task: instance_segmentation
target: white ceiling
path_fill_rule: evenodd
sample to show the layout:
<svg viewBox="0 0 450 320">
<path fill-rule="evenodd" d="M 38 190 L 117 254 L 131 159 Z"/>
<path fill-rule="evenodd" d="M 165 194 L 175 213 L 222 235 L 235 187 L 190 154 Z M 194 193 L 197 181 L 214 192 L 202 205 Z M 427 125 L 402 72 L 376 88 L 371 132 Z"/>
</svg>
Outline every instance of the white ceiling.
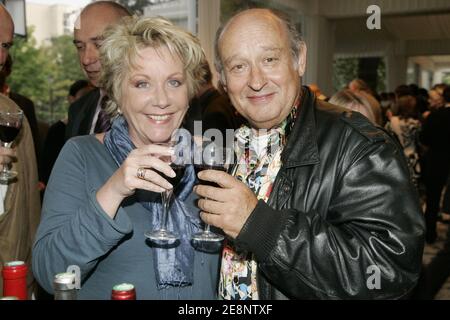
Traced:
<svg viewBox="0 0 450 320">
<path fill-rule="evenodd" d="M 434 14 L 432 15 L 396 16 L 382 17 L 381 22 L 381 30 L 369 30 L 366 26 L 366 18 L 364 17 L 341 19 L 334 20 L 336 27 L 336 34 L 338 39 L 353 38 L 361 38 L 385 40 L 450 40 L 450 14 Z"/>
<path fill-rule="evenodd" d="M 404 40 L 429 40 L 433 39 L 450 40 L 450 14 L 434 14 L 432 15 L 424 15 L 397 17 L 387 17 L 382 20 L 382 28 L 385 28 L 394 38 Z"/>
<path fill-rule="evenodd" d="M 337 19 L 332 20 L 335 28 L 336 44 L 336 53 L 340 55 L 345 55 L 370 53 L 381 54 L 388 52 L 390 49 L 397 54 L 404 54 L 408 56 L 427 55 L 450 55 L 450 13 L 434 14 L 424 14 L 381 16 L 381 30 L 369 30 L 366 26 L 366 17 L 360 17 Z"/>
</svg>

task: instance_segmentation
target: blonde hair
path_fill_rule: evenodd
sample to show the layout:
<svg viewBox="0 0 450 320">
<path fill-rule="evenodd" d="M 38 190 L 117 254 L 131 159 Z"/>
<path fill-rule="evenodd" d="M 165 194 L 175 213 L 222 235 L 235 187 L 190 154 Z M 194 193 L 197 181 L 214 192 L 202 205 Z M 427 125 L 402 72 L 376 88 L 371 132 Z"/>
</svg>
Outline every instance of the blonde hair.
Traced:
<svg viewBox="0 0 450 320">
<path fill-rule="evenodd" d="M 110 99 L 106 111 L 113 117 L 119 113 L 119 105 L 122 95 L 121 88 L 130 70 L 138 67 L 135 61 L 138 55 L 138 50 L 144 48 L 150 47 L 155 48 L 166 47 L 171 54 L 179 58 L 183 64 L 185 73 L 189 99 L 194 97 L 203 81 L 205 71 L 202 65 L 205 55 L 198 39 L 190 33 L 173 24 L 164 18 L 156 17 L 141 17 L 133 16 L 123 18 L 121 22 L 110 27 L 104 32 L 104 38 L 100 50 L 100 60 L 102 67 L 100 79 L 100 85 L 103 87 Z"/>
<path fill-rule="evenodd" d="M 374 114 L 371 107 L 369 102 L 364 96 L 347 89 L 344 90 L 340 91 L 335 94 L 330 98 L 329 103 L 333 104 L 355 111 L 359 112 L 369 119 L 372 123 L 376 123 Z"/>
</svg>

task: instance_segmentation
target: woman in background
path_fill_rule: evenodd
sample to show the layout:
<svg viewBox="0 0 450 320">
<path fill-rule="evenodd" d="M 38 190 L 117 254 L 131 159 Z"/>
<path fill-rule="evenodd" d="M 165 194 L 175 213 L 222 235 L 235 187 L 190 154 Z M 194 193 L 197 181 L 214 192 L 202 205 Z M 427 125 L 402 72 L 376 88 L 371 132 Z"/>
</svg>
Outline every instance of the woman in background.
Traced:
<svg viewBox="0 0 450 320">
<path fill-rule="evenodd" d="M 330 98 L 329 103 L 337 105 L 358 112 L 362 114 L 373 123 L 376 125 L 375 116 L 369 103 L 364 96 L 350 90 L 347 89 L 340 91 L 335 94 Z"/>
</svg>

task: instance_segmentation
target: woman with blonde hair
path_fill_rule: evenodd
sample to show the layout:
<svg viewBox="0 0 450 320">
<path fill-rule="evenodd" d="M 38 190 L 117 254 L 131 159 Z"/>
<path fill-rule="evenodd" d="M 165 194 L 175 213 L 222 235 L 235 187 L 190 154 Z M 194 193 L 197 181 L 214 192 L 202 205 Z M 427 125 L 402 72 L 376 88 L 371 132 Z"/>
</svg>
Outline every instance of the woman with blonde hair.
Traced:
<svg viewBox="0 0 450 320">
<path fill-rule="evenodd" d="M 168 142 L 181 124 L 188 108 L 188 101 L 196 94 L 204 72 L 201 64 L 204 54 L 198 40 L 189 33 L 161 18 L 145 18 L 130 17 L 106 31 L 100 51 L 102 68 L 101 82 L 111 100 L 106 110 L 114 119 L 111 130 L 107 133 L 73 138 L 66 143 L 56 163 L 48 184 L 43 207 L 42 218 L 33 251 L 33 272 L 46 291 L 52 292 L 53 275 L 65 271 L 70 264 L 80 266 L 82 281 L 80 299 L 109 299 L 113 285 L 121 283 L 130 283 L 135 286 L 138 299 L 215 299 L 218 279 L 218 253 L 206 253 L 195 250 L 189 243 L 192 234 L 200 230 L 199 210 L 195 205 L 196 197 L 192 190 L 196 178 L 192 166 L 187 166 L 179 184 L 174 190 L 175 197 L 169 217 L 169 226 L 180 235 L 180 242 L 168 247 L 155 245 L 145 240 L 144 232 L 161 225 L 161 200 L 158 193 L 174 188 L 164 177 L 175 177 L 175 172 L 159 156 L 172 156 L 171 148 L 157 144 Z"/>
<path fill-rule="evenodd" d="M 330 98 L 329 103 L 337 105 L 358 112 L 362 114 L 373 123 L 376 124 L 375 117 L 372 110 L 371 106 L 367 100 L 364 96 L 350 90 L 347 89 L 340 91 L 335 94 Z"/>
</svg>

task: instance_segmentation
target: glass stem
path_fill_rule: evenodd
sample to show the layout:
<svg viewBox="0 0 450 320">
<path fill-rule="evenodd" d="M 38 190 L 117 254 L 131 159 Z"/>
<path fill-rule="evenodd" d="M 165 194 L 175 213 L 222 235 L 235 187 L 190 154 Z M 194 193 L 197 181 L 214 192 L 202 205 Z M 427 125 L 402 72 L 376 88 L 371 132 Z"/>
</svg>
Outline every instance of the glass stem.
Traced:
<svg viewBox="0 0 450 320">
<path fill-rule="evenodd" d="M 166 231 L 167 229 L 167 221 L 169 212 L 170 202 L 173 190 L 171 189 L 172 190 L 167 190 L 161 193 L 163 206 L 163 211 L 162 222 L 160 230 L 162 231 Z"/>
<path fill-rule="evenodd" d="M 9 171 L 9 165 L 7 164 L 3 164 L 2 173 L 7 174 Z M 8 142 L 1 142 L 1 146 L 5 148 L 11 148 L 12 144 L 12 142 L 6 143 Z"/>
<path fill-rule="evenodd" d="M 205 223 L 205 225 L 203 233 L 208 233 L 212 232 L 210 230 L 210 225 Z M 209 199 L 205 197 L 204 199 L 206 200 Z"/>
</svg>

